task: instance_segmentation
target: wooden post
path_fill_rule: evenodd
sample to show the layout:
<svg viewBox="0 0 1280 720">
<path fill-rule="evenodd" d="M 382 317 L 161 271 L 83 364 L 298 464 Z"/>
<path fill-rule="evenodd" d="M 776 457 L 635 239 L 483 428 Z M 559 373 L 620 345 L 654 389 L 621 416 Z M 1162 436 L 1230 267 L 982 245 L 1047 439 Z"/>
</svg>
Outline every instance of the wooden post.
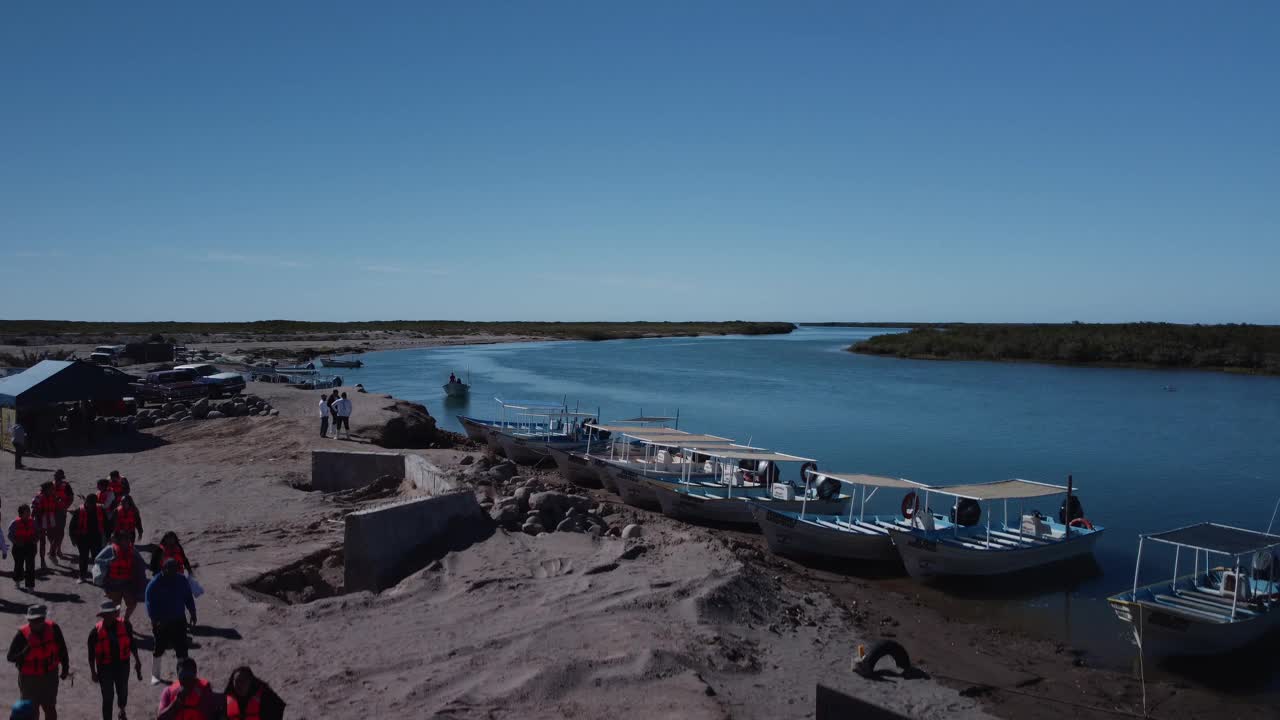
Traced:
<svg viewBox="0 0 1280 720">
<path fill-rule="evenodd" d="M 1065 524 L 1064 539 L 1069 539 L 1072 516 L 1072 503 L 1071 503 L 1073 492 L 1073 476 L 1069 473 L 1068 478 L 1065 506 L 1063 517 Z"/>
</svg>

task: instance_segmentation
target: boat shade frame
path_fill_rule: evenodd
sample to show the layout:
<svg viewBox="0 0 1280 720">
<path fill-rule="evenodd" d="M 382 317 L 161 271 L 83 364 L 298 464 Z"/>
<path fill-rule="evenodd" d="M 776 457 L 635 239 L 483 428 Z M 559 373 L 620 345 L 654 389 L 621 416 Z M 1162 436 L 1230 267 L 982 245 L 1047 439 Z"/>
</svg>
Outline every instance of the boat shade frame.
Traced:
<svg viewBox="0 0 1280 720">
<path fill-rule="evenodd" d="M 646 433 L 633 432 L 621 434 L 639 441 L 644 444 L 672 447 L 688 448 L 695 448 L 701 445 L 720 447 L 732 444 L 732 439 L 711 435 L 696 435 L 692 434 L 678 435 L 650 435 Z"/>
<path fill-rule="evenodd" d="M 672 428 L 656 427 L 637 427 L 633 425 L 618 424 L 614 423 L 606 424 L 589 423 L 585 428 L 596 431 L 605 431 L 614 433 L 631 435 L 638 434 L 643 434 L 647 436 L 666 435 L 674 436 L 691 435 L 688 432 Z"/>
<path fill-rule="evenodd" d="M 1034 499 L 1067 493 L 1067 487 L 1020 479 L 1010 479 L 985 483 L 948 486 L 930 486 L 926 488 L 929 492 L 982 501 Z"/>
<path fill-rule="evenodd" d="M 495 401 L 505 409 L 535 411 L 554 411 L 558 414 L 562 411 L 566 411 L 567 409 L 564 403 L 560 402 L 520 401 L 505 401 L 500 398 L 494 397 Z"/>
<path fill-rule="evenodd" d="M 631 418 L 612 421 L 616 424 L 641 423 L 655 423 L 672 422 L 679 419 L 675 417 L 663 416 L 642 416 Z"/>
<path fill-rule="evenodd" d="M 775 451 L 745 446 L 738 446 L 731 448 L 718 448 L 694 449 L 700 454 L 721 460 L 749 460 L 769 462 L 817 462 L 812 458 L 803 457 Z"/>
<path fill-rule="evenodd" d="M 1280 535 L 1276 535 L 1209 522 L 1194 525 L 1142 536 L 1146 539 L 1177 546 L 1232 556 L 1254 553 L 1280 547 Z"/>
<path fill-rule="evenodd" d="M 811 471 L 811 475 L 820 479 L 830 478 L 843 483 L 872 487 L 897 488 L 915 490 L 924 490 L 931 489 L 925 484 L 903 478 L 896 478 L 864 474 L 844 473 L 835 473 L 815 470 Z"/>
</svg>

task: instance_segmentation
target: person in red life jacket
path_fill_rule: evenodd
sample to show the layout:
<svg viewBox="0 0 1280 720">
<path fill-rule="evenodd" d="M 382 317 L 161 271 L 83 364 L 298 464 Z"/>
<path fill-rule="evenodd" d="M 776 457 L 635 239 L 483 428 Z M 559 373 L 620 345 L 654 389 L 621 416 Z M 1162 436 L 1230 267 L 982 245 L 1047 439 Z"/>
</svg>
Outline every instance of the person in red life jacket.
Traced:
<svg viewBox="0 0 1280 720">
<path fill-rule="evenodd" d="M 35 581 L 35 556 L 38 551 L 36 524 L 30 515 L 30 507 L 24 504 L 18 507 L 18 516 L 10 523 L 7 534 L 12 547 L 14 563 L 13 577 L 15 585 L 20 588 L 25 581 L 26 589 L 33 590 Z"/>
<path fill-rule="evenodd" d="M 186 576 L 193 596 L 197 598 L 203 594 L 203 589 L 196 580 L 193 567 L 175 531 L 167 531 L 162 537 L 158 545 L 153 545 L 154 549 L 151 555 L 151 568 L 153 575 L 159 575 L 165 563 L 172 558 L 177 564 L 176 573 Z"/>
<path fill-rule="evenodd" d="M 125 532 L 129 534 L 132 542 L 140 541 L 143 536 L 143 527 L 140 513 L 131 496 L 126 494 L 117 502 L 113 524 L 114 532 Z"/>
<path fill-rule="evenodd" d="M 46 558 L 52 548 L 50 542 L 56 523 L 58 504 L 57 499 L 54 494 L 54 482 L 46 482 L 41 485 L 39 493 L 34 497 L 31 503 L 32 515 L 36 525 L 39 550 L 40 569 L 47 570 Z"/>
<path fill-rule="evenodd" d="M 95 562 L 98 568 L 97 578 L 101 580 L 101 586 L 109 599 L 118 604 L 123 602 L 125 607 L 125 619 L 129 621 L 146 586 L 146 571 L 144 562 L 128 534 L 118 531 L 114 536 L 113 542 L 99 553 Z"/>
<path fill-rule="evenodd" d="M 68 650 L 61 629 L 53 622 L 47 620 L 47 608 L 42 605 L 35 605 L 28 608 L 26 615 L 27 623 L 21 627 L 13 639 L 6 658 L 17 666 L 20 697 L 38 706 L 47 720 L 57 720 L 56 707 L 59 679 L 67 679 L 70 670 Z"/>
<path fill-rule="evenodd" d="M 208 681 L 198 677 L 197 665 L 194 659 L 188 657 L 180 661 L 178 669 L 178 680 L 164 689 L 160 698 L 157 720 L 219 720 L 224 714 L 224 701 L 218 693 L 214 692 Z"/>
<path fill-rule="evenodd" d="M 133 629 L 130 623 L 118 618 L 119 607 L 110 601 L 101 603 L 99 614 L 100 619 L 88 635 L 88 661 L 92 680 L 100 685 L 102 700 L 102 720 L 112 720 L 113 705 L 119 705 L 119 720 L 127 720 L 126 709 L 128 700 L 129 662 L 130 655 L 134 660 L 134 670 L 138 680 L 142 680 L 142 666 L 137 648 L 133 641 Z"/>
<path fill-rule="evenodd" d="M 73 511 L 68 528 L 71 540 L 78 550 L 79 558 L 78 582 L 83 583 L 90 580 L 89 564 L 95 560 L 110 536 L 109 527 L 106 514 L 98 504 L 96 495 L 91 494 L 84 497 L 82 506 Z"/>
<path fill-rule="evenodd" d="M 286 704 L 266 683 L 257 678 L 248 666 L 240 666 L 233 671 L 225 689 L 227 720 L 283 720 Z"/>
<path fill-rule="evenodd" d="M 109 488 L 116 497 L 117 502 L 125 496 L 130 494 L 131 491 L 128 479 L 124 477 L 116 470 L 112 470 L 109 474 L 108 482 Z"/>
<path fill-rule="evenodd" d="M 58 558 L 70 560 L 70 557 L 63 553 L 63 543 L 66 532 L 66 524 L 68 512 L 74 504 L 75 498 L 74 492 L 71 486 L 66 480 L 66 476 L 63 470 L 59 469 L 54 474 L 54 495 L 57 501 L 56 522 L 52 537 L 53 555 Z"/>
<path fill-rule="evenodd" d="M 101 479 L 97 481 L 97 495 L 98 505 L 110 516 L 113 512 L 116 503 L 117 497 L 110 489 L 109 481 L 105 479 Z"/>
</svg>

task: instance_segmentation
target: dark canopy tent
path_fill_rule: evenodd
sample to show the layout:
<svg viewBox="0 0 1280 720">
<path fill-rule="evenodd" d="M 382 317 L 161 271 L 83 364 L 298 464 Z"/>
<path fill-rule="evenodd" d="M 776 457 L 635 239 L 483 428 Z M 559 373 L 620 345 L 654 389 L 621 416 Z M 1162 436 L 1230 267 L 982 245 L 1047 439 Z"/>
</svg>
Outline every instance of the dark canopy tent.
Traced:
<svg viewBox="0 0 1280 720">
<path fill-rule="evenodd" d="M 116 369 L 83 362 L 44 360 L 23 372 L 0 380 L 0 407 L 18 409 L 46 405 L 60 402 L 117 400 L 131 394 L 129 388 L 130 376 Z"/>
</svg>

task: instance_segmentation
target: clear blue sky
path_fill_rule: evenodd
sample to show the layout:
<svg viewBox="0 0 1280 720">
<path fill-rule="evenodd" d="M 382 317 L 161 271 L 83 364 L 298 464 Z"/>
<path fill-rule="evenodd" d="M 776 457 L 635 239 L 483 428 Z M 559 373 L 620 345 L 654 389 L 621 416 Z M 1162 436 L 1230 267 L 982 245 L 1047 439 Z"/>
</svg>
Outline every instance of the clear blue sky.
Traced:
<svg viewBox="0 0 1280 720">
<path fill-rule="evenodd" d="M 583 2 L 255 2 L 3 3 L 0 17 L 0 317 L 77 319 L 701 319 L 1059 321 L 1075 320 L 1280 321 L 1280 2 Z"/>
</svg>

